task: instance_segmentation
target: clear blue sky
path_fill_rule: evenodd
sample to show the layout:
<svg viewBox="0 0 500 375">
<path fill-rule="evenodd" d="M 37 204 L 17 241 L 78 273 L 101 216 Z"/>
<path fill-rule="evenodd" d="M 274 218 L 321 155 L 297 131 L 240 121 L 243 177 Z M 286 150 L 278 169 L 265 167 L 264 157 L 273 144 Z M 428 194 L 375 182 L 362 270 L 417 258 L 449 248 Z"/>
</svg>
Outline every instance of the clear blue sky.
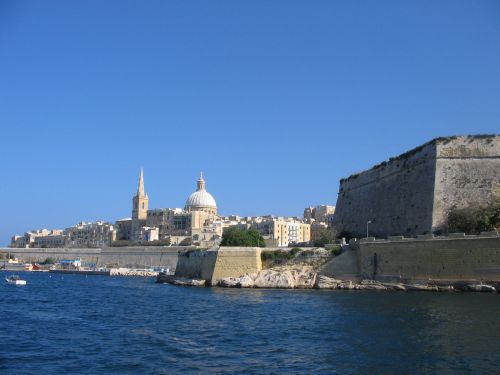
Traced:
<svg viewBox="0 0 500 375">
<path fill-rule="evenodd" d="M 206 178 L 208 191 L 215 196 L 221 214 L 257 215 L 261 214 L 300 215 L 306 205 L 335 204 L 339 179 L 439 136 L 455 134 L 498 133 L 500 123 L 500 0 L 287 1 L 133 1 L 115 0 L 36 1 L 0 0 L 0 124 L 1 128 L 0 199 L 0 244 L 7 244 L 11 235 L 35 228 L 64 228 L 83 220 L 115 220 L 130 215 L 132 194 L 135 190 L 140 166 L 144 167 L 151 208 L 182 207 L 202 169 Z"/>
</svg>

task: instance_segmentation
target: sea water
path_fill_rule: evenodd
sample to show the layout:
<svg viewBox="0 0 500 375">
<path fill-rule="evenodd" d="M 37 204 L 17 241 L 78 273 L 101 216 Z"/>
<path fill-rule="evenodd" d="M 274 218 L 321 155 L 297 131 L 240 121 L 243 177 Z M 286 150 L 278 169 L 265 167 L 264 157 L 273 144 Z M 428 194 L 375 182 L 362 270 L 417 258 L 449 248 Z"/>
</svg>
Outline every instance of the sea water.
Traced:
<svg viewBox="0 0 500 375">
<path fill-rule="evenodd" d="M 463 293 L 400 292 L 194 288 L 157 284 L 150 278 L 65 275 L 33 272 L 20 274 L 29 283 L 25 286 L 0 285 L 0 374 L 310 374 L 500 374 L 500 294 Z"/>
</svg>

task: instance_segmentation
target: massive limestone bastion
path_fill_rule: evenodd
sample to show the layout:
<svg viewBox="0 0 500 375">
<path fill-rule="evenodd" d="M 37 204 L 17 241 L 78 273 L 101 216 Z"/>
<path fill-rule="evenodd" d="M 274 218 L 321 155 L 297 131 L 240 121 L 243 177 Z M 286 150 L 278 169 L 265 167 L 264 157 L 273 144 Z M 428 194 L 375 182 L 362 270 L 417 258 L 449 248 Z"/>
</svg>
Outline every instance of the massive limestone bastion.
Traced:
<svg viewBox="0 0 500 375">
<path fill-rule="evenodd" d="M 368 220 L 370 236 L 383 237 L 395 235 L 403 235 L 408 236 L 438 232 L 444 225 L 449 211 L 454 208 L 462 208 L 474 205 L 487 205 L 500 199 L 500 135 L 480 135 L 478 136 L 457 136 L 435 139 L 401 155 L 379 164 L 368 170 L 341 180 L 337 202 L 334 222 L 339 233 L 343 231 L 357 237 L 365 237 Z"/>
</svg>

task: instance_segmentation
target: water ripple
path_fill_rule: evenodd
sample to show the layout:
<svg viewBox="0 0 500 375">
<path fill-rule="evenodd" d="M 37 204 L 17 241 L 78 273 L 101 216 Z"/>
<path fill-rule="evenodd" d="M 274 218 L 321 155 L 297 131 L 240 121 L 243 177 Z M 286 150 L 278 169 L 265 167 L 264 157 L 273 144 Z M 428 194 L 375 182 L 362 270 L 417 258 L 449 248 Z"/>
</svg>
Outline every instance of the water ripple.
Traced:
<svg viewBox="0 0 500 375">
<path fill-rule="evenodd" d="M 156 284 L 150 279 L 134 278 L 65 276 L 25 273 L 29 285 L 23 288 L 15 288 L 6 284 L 0 285 L 0 374 L 68 374 L 234 374 L 313 374 L 495 374 L 500 360 L 499 333 L 500 295 L 473 294 L 383 293 L 328 291 L 248 290 L 197 288 L 183 288 Z"/>
</svg>

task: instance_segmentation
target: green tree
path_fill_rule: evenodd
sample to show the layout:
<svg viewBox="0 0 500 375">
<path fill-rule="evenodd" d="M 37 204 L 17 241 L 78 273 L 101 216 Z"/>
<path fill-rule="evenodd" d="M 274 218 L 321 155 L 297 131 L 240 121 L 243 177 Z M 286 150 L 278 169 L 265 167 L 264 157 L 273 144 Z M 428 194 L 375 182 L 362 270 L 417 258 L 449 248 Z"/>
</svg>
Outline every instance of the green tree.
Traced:
<svg viewBox="0 0 500 375">
<path fill-rule="evenodd" d="M 222 237 L 221 246 L 231 246 L 254 247 L 265 247 L 265 240 L 257 231 L 253 230 L 243 230 L 235 227 L 231 227 L 224 231 Z"/>
<path fill-rule="evenodd" d="M 325 228 L 321 233 L 319 239 L 318 239 L 314 241 L 314 246 L 317 247 L 325 247 L 326 244 L 329 244 L 334 243 L 336 238 L 334 230 L 327 228 Z"/>
<path fill-rule="evenodd" d="M 500 226 L 500 204 L 492 204 L 485 207 L 478 206 L 474 207 L 473 206 L 460 209 L 455 209 L 450 211 L 447 218 L 447 230 L 449 233 L 458 232 L 463 232 L 467 234 L 477 234 L 483 231 L 490 231 L 494 230 Z"/>
</svg>

